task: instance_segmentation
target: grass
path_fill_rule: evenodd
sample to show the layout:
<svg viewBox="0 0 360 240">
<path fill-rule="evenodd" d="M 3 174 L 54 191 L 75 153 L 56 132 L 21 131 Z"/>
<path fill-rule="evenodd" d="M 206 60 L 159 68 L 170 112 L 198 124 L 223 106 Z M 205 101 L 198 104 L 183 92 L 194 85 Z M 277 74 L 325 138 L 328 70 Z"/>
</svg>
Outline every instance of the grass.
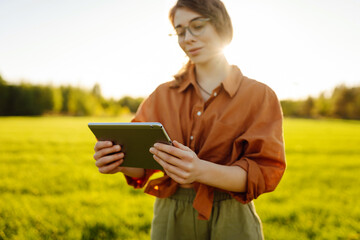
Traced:
<svg viewBox="0 0 360 240">
<path fill-rule="evenodd" d="M 360 209 L 359 205 L 360 191 L 360 181 L 359 177 L 360 171 L 360 122 L 356 121 L 330 120 L 310 120 L 286 119 L 284 124 L 286 145 L 287 169 L 281 183 L 273 194 L 265 194 L 256 201 L 258 212 L 263 221 L 265 236 L 270 239 L 360 239 Z"/>
<path fill-rule="evenodd" d="M 120 118 L 26 117 L 0 117 L 0 239 L 149 239 L 152 215 L 153 197 L 146 195 L 140 190 L 134 190 L 126 185 L 124 177 L 119 174 L 113 175 L 99 174 L 92 158 L 95 139 L 85 124 L 92 121 L 129 121 L 130 115 Z M 275 193 L 261 195 L 255 202 L 258 213 L 263 222 L 265 239 L 360 239 L 360 209 L 359 205 L 360 193 L 360 121 L 285 119 L 284 126 L 288 167 L 285 174 Z"/>
</svg>

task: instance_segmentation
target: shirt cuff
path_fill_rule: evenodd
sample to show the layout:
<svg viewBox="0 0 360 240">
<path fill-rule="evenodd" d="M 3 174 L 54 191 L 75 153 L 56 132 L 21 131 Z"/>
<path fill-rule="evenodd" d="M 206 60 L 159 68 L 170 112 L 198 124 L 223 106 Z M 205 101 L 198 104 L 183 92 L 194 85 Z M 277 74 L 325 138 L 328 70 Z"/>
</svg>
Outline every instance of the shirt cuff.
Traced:
<svg viewBox="0 0 360 240">
<path fill-rule="evenodd" d="M 160 170 L 146 169 L 145 168 L 145 173 L 143 177 L 139 178 L 129 177 L 131 176 L 124 175 L 128 185 L 132 186 L 137 189 L 138 188 L 143 188 L 146 184 L 151 176 L 156 172 Z"/>
<path fill-rule="evenodd" d="M 232 165 L 237 166 L 238 166 L 244 169 L 247 173 L 247 175 L 246 192 L 229 192 L 231 196 L 240 202 L 244 204 L 246 204 L 257 198 L 262 193 L 266 192 L 265 181 L 260 168 L 259 168 L 258 164 L 251 160 L 247 159 L 243 159 L 238 161 L 237 161 Z"/>
</svg>

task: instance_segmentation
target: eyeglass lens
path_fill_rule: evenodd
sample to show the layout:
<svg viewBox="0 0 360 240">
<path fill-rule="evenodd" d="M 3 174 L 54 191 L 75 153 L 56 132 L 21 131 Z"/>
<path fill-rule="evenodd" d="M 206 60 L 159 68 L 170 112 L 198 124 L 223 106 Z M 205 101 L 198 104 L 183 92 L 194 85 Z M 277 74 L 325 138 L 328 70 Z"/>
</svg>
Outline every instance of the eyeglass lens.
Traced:
<svg viewBox="0 0 360 240">
<path fill-rule="evenodd" d="M 175 29 L 178 36 L 180 37 L 184 37 L 186 32 L 186 28 L 193 36 L 198 36 L 202 34 L 204 30 L 204 28 L 206 24 L 208 19 L 197 19 L 192 21 L 191 21 L 188 27 L 179 27 Z"/>
</svg>

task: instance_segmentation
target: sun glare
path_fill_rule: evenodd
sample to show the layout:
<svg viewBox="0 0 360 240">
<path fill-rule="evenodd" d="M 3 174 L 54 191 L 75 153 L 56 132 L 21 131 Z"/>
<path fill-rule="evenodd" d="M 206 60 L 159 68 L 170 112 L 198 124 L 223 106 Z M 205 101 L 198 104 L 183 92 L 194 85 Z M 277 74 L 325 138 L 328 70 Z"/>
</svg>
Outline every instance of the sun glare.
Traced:
<svg viewBox="0 0 360 240">
<path fill-rule="evenodd" d="M 239 54 L 238 53 L 240 49 L 239 49 L 237 45 L 233 44 L 229 44 L 231 45 L 225 47 L 223 50 L 223 52 L 226 58 L 230 64 L 234 64 L 236 65 L 238 61 Z"/>
</svg>

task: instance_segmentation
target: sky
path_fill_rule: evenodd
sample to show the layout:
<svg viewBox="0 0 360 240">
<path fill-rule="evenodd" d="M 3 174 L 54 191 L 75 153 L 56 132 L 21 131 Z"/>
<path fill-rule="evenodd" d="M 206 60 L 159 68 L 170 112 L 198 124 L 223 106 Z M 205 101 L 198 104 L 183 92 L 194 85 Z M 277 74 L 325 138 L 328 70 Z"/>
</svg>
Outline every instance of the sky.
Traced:
<svg viewBox="0 0 360 240">
<path fill-rule="evenodd" d="M 173 28 L 168 20 L 168 12 L 175 0 L 65 0 L 61 1 L 47 0 L 0 0 L 0 75 L 10 83 L 29 82 L 39 84 L 65 85 L 69 84 L 90 89 L 96 83 L 100 83 L 103 96 L 118 99 L 126 95 L 137 97 L 147 97 L 159 84 L 172 80 L 172 76 L 188 61 L 178 45 L 176 37 L 170 37 Z M 266 84 L 274 90 L 280 99 L 299 99 L 311 96 L 315 97 L 322 92 L 330 93 L 334 87 L 343 84 L 360 87 L 360 0 L 251 0 L 223 0 L 233 22 L 234 36 L 232 43 L 224 50 L 230 63 L 238 66 L 244 75 Z"/>
</svg>

